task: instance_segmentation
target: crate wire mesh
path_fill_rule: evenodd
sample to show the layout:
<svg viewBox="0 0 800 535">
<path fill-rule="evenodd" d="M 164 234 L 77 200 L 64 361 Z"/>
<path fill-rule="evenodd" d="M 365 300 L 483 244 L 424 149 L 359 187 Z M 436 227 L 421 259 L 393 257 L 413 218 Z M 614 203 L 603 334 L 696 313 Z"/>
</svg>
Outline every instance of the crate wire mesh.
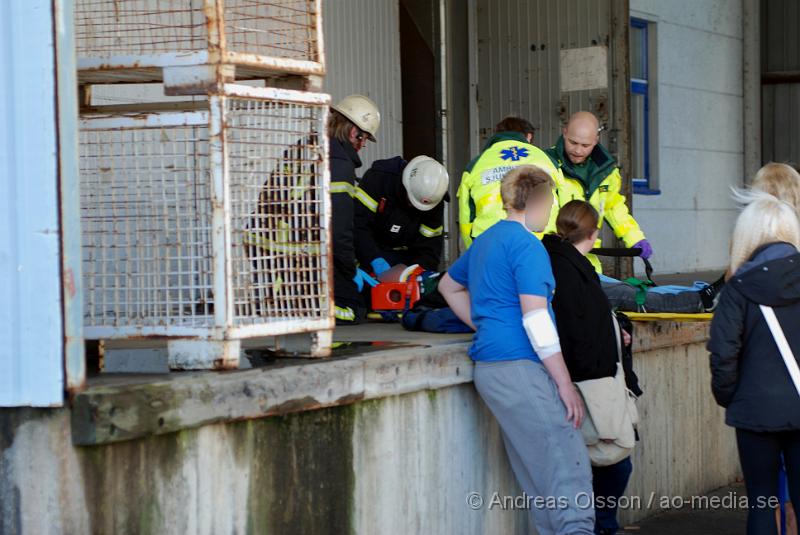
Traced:
<svg viewBox="0 0 800 535">
<path fill-rule="evenodd" d="M 77 0 L 75 11 L 76 48 L 79 71 L 112 71 L 105 79 L 98 73 L 79 72 L 80 78 L 95 83 L 115 80 L 113 71 L 121 71 L 119 80 L 158 81 L 160 73 L 147 68 L 216 63 L 234 64 L 243 77 L 258 76 L 261 71 L 293 73 L 303 75 L 324 74 L 320 0 Z M 139 71 L 137 75 L 123 74 L 127 69 Z"/>
<path fill-rule="evenodd" d="M 87 116 L 81 119 L 81 196 L 86 338 L 110 338 L 149 335 L 229 339 L 271 336 L 333 328 L 330 282 L 329 233 L 330 209 L 326 135 L 328 95 L 274 89 L 228 85 L 224 95 L 209 97 L 209 110 Z"/>
<path fill-rule="evenodd" d="M 211 204 L 208 124 L 193 124 L 192 115 L 179 113 L 156 117 L 161 121 L 137 128 L 110 127 L 109 120 L 84 119 L 80 135 L 81 201 L 86 318 L 87 326 L 120 326 L 124 325 L 202 327 L 212 327 L 213 293 L 211 274 Z"/>
</svg>

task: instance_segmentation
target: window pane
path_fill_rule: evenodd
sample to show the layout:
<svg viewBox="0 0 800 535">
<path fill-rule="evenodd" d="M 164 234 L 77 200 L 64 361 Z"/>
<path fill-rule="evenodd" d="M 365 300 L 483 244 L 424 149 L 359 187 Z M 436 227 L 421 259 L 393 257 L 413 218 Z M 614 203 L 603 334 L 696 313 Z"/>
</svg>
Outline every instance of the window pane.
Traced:
<svg viewBox="0 0 800 535">
<path fill-rule="evenodd" d="M 638 178 L 643 179 L 647 178 L 645 168 L 645 150 L 646 128 L 647 126 L 645 112 L 645 95 L 636 93 L 631 93 L 631 110 L 632 114 L 631 118 L 632 138 L 632 178 Z"/>
<path fill-rule="evenodd" d="M 638 79 L 647 79 L 646 63 L 647 59 L 646 40 L 646 29 L 641 27 L 631 26 L 630 31 L 630 51 L 631 77 Z"/>
</svg>

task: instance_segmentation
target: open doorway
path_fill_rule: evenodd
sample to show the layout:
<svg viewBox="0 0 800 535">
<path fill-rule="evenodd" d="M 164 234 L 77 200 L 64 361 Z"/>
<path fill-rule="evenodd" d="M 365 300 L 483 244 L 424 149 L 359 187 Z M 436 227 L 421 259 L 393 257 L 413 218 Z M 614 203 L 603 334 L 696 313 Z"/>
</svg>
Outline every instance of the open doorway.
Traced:
<svg viewBox="0 0 800 535">
<path fill-rule="evenodd" d="M 402 102 L 402 133 L 404 157 L 410 159 L 419 155 L 431 156 L 441 161 L 440 146 L 437 140 L 440 133 L 436 94 L 436 64 L 437 37 L 436 26 L 436 15 L 438 8 L 439 0 L 399 0 L 399 14 Z"/>
</svg>

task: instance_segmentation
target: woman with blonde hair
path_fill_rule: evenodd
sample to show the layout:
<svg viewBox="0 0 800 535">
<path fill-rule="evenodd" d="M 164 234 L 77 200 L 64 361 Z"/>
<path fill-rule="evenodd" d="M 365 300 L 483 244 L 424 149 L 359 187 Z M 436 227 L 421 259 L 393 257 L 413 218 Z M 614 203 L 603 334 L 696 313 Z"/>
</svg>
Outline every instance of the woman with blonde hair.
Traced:
<svg viewBox="0 0 800 535">
<path fill-rule="evenodd" d="M 790 497 L 793 503 L 800 503 L 800 380 L 793 380 L 800 352 L 800 220 L 792 206 L 772 196 L 761 195 L 746 206 L 737 220 L 732 241 L 730 272 L 732 276 L 721 296 L 712 324 L 708 346 L 712 376 L 712 390 L 718 404 L 726 408 L 726 423 L 736 429 L 737 443 L 749 501 L 747 535 L 778 532 L 774 511 L 778 501 L 778 476 L 782 454 L 788 476 Z M 785 336 L 786 346 L 778 346 L 781 336 Z"/>
<path fill-rule="evenodd" d="M 787 164 L 771 162 L 762 167 L 757 173 L 751 185 L 752 189 L 768 193 L 781 200 L 785 201 L 795 208 L 796 211 L 800 212 L 800 173 L 794 168 Z"/>
<path fill-rule="evenodd" d="M 741 188 L 732 188 L 734 200 L 745 206 L 766 196 L 771 196 L 785 202 L 791 206 L 800 214 L 800 173 L 789 164 L 770 162 L 759 169 L 749 187 Z"/>
</svg>

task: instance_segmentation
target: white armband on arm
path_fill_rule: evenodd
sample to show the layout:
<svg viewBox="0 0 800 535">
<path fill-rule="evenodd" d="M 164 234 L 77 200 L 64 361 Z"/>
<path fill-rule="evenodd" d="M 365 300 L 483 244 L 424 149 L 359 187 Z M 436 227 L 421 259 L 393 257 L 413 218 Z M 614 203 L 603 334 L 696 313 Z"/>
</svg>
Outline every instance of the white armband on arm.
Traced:
<svg viewBox="0 0 800 535">
<path fill-rule="evenodd" d="M 546 308 L 540 308 L 527 312 L 523 317 L 523 325 L 531 343 L 539 358 L 543 360 L 555 355 L 557 353 L 561 352 L 561 348 L 558 333 L 555 325 Z"/>
</svg>

